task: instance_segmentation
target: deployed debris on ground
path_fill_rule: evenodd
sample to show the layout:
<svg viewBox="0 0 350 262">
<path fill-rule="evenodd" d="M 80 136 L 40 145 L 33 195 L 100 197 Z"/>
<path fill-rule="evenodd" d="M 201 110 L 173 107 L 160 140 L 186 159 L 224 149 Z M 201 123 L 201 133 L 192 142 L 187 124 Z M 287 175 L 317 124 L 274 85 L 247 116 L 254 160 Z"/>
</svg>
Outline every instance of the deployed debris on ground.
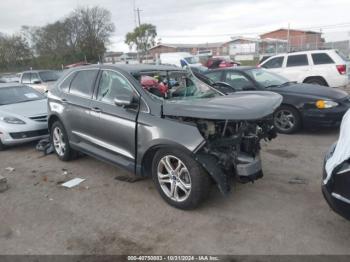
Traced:
<svg viewBox="0 0 350 262">
<path fill-rule="evenodd" d="M 0 175 L 0 193 L 5 192 L 8 188 L 7 178 L 4 177 Z"/>
<path fill-rule="evenodd" d="M 48 155 L 53 153 L 54 151 L 53 147 L 50 141 L 50 138 L 47 138 L 40 140 L 37 145 L 35 149 L 44 153 L 44 155 Z"/>
<path fill-rule="evenodd" d="M 86 180 L 84 179 L 79 178 L 75 178 L 73 179 L 68 181 L 62 184 L 62 186 L 68 188 L 72 188 L 76 186 L 77 186 L 84 181 Z"/>
</svg>

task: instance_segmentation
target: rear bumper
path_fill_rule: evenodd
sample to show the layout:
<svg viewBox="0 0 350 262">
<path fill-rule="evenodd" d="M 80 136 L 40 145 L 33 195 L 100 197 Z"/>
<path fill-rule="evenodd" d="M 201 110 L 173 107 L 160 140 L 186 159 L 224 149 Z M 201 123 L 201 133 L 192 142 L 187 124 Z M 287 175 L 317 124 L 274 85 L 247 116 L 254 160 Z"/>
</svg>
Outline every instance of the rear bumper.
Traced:
<svg viewBox="0 0 350 262">
<path fill-rule="evenodd" d="M 327 82 L 330 87 L 335 87 L 337 88 L 347 86 L 349 83 L 349 75 L 347 74 L 345 75 L 338 75 L 336 78 L 330 79 L 328 77 Z"/>
</svg>

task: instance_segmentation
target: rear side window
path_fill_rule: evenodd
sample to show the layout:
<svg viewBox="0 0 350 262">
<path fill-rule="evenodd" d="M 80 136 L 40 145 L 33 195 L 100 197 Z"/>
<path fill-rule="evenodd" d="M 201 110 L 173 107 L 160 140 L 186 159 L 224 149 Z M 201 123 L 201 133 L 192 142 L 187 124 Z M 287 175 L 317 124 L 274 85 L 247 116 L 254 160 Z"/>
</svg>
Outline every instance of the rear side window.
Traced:
<svg viewBox="0 0 350 262">
<path fill-rule="evenodd" d="M 307 66 L 308 64 L 308 62 L 307 55 L 289 55 L 287 61 L 287 67 L 303 66 Z"/>
<path fill-rule="evenodd" d="M 93 91 L 93 89 L 98 70 L 84 70 L 77 73 L 70 86 L 70 91 L 69 89 L 70 94 L 76 95 L 79 96 L 86 98 L 91 98 Z"/>
<path fill-rule="evenodd" d="M 327 64 L 333 64 L 334 62 L 329 56 L 328 54 L 324 53 L 315 53 L 311 55 L 313 60 L 314 65 Z"/>
<path fill-rule="evenodd" d="M 273 58 L 262 65 L 263 68 L 281 68 L 283 63 L 284 57 L 275 57 L 277 58 Z"/>
<path fill-rule="evenodd" d="M 22 83 L 26 84 L 30 84 L 30 73 L 24 73 L 22 77 Z"/>
<path fill-rule="evenodd" d="M 68 92 L 73 78 L 75 77 L 76 73 L 76 72 L 72 73 L 60 84 L 60 89 L 65 92 Z"/>
</svg>

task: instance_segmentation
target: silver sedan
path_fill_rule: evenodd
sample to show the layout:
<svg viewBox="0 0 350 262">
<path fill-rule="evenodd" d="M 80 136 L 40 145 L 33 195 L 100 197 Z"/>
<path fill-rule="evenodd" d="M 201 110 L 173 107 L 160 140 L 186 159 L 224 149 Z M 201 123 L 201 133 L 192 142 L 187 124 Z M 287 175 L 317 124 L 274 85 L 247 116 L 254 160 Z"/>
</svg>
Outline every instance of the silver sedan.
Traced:
<svg viewBox="0 0 350 262">
<path fill-rule="evenodd" d="M 30 87 L 16 83 L 12 84 L 9 83 L 5 84 L 0 84 L 0 150 L 4 149 L 7 146 L 38 140 L 48 136 L 47 111 L 47 101 L 46 97 L 37 91 Z"/>
</svg>

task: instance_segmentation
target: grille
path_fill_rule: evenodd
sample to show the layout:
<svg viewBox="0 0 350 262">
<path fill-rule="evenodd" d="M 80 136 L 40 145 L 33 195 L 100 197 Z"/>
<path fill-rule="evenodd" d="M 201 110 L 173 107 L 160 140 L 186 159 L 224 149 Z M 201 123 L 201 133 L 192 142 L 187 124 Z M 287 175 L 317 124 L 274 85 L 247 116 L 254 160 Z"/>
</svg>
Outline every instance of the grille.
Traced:
<svg viewBox="0 0 350 262">
<path fill-rule="evenodd" d="M 30 138 L 34 137 L 41 136 L 48 134 L 48 130 L 46 129 L 42 129 L 44 130 L 40 130 L 24 132 L 10 133 L 10 136 L 14 139 L 19 139 Z"/>
<path fill-rule="evenodd" d="M 47 115 L 44 115 L 40 116 L 28 117 L 31 119 L 38 122 L 47 122 Z"/>
</svg>

